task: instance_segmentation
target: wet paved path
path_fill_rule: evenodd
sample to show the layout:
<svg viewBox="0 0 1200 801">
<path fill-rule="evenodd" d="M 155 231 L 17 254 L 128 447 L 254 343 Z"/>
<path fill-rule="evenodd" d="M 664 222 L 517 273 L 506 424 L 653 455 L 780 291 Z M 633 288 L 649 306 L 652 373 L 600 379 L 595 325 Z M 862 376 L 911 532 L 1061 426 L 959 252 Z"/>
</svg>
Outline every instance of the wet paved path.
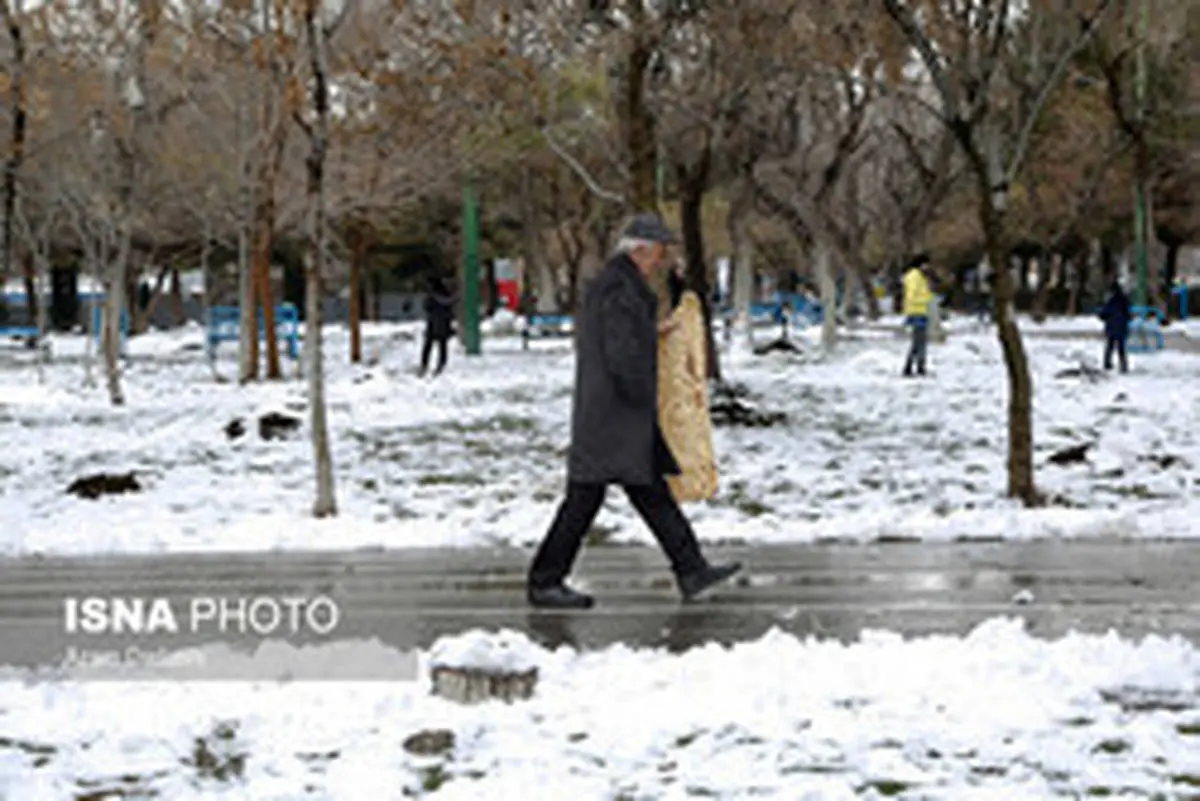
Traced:
<svg viewBox="0 0 1200 801">
<path fill-rule="evenodd" d="M 741 558 L 749 567 L 743 582 L 704 602 L 681 605 L 660 552 L 649 548 L 608 546 L 585 549 L 576 577 L 600 599 L 595 610 L 569 613 L 533 612 L 523 602 L 523 577 L 529 553 L 518 549 L 424 550 L 0 559 L 0 665 L 43 665 L 60 660 L 68 644 L 80 645 L 82 636 L 64 634 L 64 599 L 69 596 L 167 597 L 178 610 L 199 597 L 330 596 L 342 615 L 334 635 L 339 638 L 376 637 L 396 648 L 426 647 L 437 637 L 475 627 L 520 629 L 546 643 L 592 648 L 616 642 L 681 649 L 708 641 L 730 642 L 757 638 L 773 626 L 802 635 L 854 639 L 863 628 L 889 629 L 912 635 L 965 632 L 983 620 L 1000 615 L 1023 617 L 1034 635 L 1053 637 L 1069 631 L 1178 634 L 1200 643 L 1200 544 L 1091 541 L 1074 542 L 769 546 L 709 549 L 711 559 Z M 205 629 L 195 636 L 136 637 L 137 647 L 176 648 L 208 640 L 243 641 Z M 104 639 L 104 648 L 130 640 Z"/>
</svg>

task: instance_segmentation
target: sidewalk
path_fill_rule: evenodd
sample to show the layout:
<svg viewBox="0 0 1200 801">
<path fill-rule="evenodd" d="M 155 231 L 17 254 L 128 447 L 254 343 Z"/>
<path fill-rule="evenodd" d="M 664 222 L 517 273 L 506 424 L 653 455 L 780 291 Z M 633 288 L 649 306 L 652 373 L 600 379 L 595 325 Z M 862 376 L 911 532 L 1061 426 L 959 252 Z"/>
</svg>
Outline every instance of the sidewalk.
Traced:
<svg viewBox="0 0 1200 801">
<path fill-rule="evenodd" d="M 596 648 L 615 643 L 683 649 L 702 643 L 754 640 L 773 627 L 801 635 L 855 639 L 863 628 L 888 629 L 909 635 L 962 634 L 989 617 L 1021 616 L 1036 636 L 1058 637 L 1072 629 L 1100 633 L 1113 629 L 1127 636 L 1180 634 L 1200 644 L 1200 549 L 1195 544 L 1051 541 L 1032 543 L 918 544 L 782 546 L 709 550 L 713 560 L 741 559 L 749 566 L 744 581 L 708 601 L 681 605 L 661 553 L 643 547 L 596 547 L 585 550 L 579 566 L 578 583 L 598 595 L 598 608 L 582 613 L 533 612 L 524 605 L 523 580 L 529 554 L 517 549 L 427 550 L 8 559 L 0 562 L 0 661 L 14 666 L 44 665 L 61 659 L 70 640 L 64 632 L 64 599 L 83 596 L 166 597 L 183 605 L 196 596 L 243 597 L 330 596 L 342 612 L 334 638 L 376 637 L 395 648 L 426 647 L 439 637 L 475 627 L 520 629 L 548 644 Z M 91 637 L 94 647 L 178 648 L 206 641 L 203 633 L 195 636 Z M 314 641 L 303 634 L 291 642 Z"/>
</svg>

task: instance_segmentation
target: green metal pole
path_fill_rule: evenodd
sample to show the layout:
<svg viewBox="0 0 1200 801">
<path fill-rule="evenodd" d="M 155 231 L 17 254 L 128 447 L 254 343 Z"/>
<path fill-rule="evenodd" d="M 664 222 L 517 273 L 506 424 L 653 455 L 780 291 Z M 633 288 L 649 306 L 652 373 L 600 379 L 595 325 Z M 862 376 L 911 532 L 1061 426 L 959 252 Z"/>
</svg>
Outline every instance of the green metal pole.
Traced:
<svg viewBox="0 0 1200 801">
<path fill-rule="evenodd" d="M 463 296 L 465 308 L 465 347 L 468 355 L 479 355 L 481 347 L 479 299 L 479 240 L 477 202 L 470 182 L 464 186 L 463 228 L 464 244 L 464 289 Z"/>
<path fill-rule="evenodd" d="M 1145 174 L 1145 153 L 1139 152 L 1135 207 L 1137 271 L 1137 305 L 1148 306 L 1148 239 L 1149 239 Z M 1141 15 L 1137 55 L 1136 94 L 1139 129 L 1143 141 L 1138 147 L 1144 152 L 1144 120 L 1146 81 L 1145 46 L 1148 33 L 1148 4 L 1145 0 L 1140 3 Z"/>
</svg>

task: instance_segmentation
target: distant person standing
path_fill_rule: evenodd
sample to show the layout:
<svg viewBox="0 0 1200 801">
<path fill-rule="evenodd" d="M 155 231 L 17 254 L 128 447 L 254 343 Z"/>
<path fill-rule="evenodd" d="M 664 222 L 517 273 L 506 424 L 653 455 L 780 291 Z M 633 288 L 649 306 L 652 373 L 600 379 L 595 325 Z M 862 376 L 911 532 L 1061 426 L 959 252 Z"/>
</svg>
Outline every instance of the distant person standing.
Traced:
<svg viewBox="0 0 1200 801">
<path fill-rule="evenodd" d="M 904 377 L 911 377 L 915 370 L 918 375 L 926 376 L 926 358 L 929 323 L 929 308 L 933 298 L 928 279 L 927 272 L 930 259 L 923 253 L 912 261 L 903 278 L 903 312 L 906 324 L 911 328 L 911 342 L 903 373 Z"/>
<path fill-rule="evenodd" d="M 1100 318 L 1104 321 L 1106 341 L 1104 359 L 1104 370 L 1112 370 L 1112 357 L 1115 349 L 1118 353 L 1121 373 L 1128 373 L 1127 348 L 1127 341 L 1132 313 L 1130 300 L 1118 281 L 1114 280 L 1111 285 L 1109 297 L 1099 314 Z"/>
<path fill-rule="evenodd" d="M 429 281 L 424 302 L 424 310 L 426 317 L 426 325 L 421 356 L 421 365 L 418 375 L 422 377 L 427 373 L 432 348 L 436 342 L 438 349 L 438 361 L 432 376 L 438 376 L 445 368 L 447 361 L 448 341 L 453 335 L 454 299 L 441 276 L 432 276 Z"/>
<path fill-rule="evenodd" d="M 705 559 L 693 530 L 674 498 L 664 476 L 682 473 L 666 442 L 658 421 L 658 339 L 671 328 L 671 322 L 657 323 L 658 298 L 649 281 L 653 275 L 670 265 L 669 247 L 678 241 L 656 214 L 637 214 L 625 228 L 615 254 L 586 289 L 579 318 L 576 348 L 576 365 L 566 494 L 528 571 L 527 597 L 533 607 L 589 609 L 594 599 L 563 584 L 611 484 L 620 484 L 636 510 L 649 527 L 669 559 L 682 597 L 689 600 L 738 573 L 741 564 L 712 565 Z"/>
</svg>

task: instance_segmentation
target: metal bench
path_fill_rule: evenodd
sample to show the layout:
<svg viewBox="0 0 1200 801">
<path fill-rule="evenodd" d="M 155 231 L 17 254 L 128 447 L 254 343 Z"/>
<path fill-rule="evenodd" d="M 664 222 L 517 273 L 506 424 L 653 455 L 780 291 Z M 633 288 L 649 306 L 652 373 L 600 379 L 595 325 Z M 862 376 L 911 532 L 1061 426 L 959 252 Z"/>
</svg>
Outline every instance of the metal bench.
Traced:
<svg viewBox="0 0 1200 801">
<path fill-rule="evenodd" d="M 569 315 L 553 314 L 530 314 L 525 316 L 525 323 L 521 333 L 524 348 L 528 348 L 529 340 L 534 337 L 538 338 L 571 336 L 574 332 L 574 326 L 573 317 Z"/>
<path fill-rule="evenodd" d="M 240 307 L 234 306 L 215 306 L 209 308 L 207 313 L 206 332 L 207 351 L 210 359 L 215 359 L 218 345 L 222 342 L 236 342 L 240 340 L 240 328 L 241 324 Z M 288 357 L 294 360 L 299 357 L 299 315 L 297 307 L 288 302 L 275 307 L 276 336 L 286 342 Z M 257 314 L 259 340 L 265 340 L 265 327 L 264 316 L 260 308 Z"/>
<path fill-rule="evenodd" d="M 42 337 L 41 333 L 37 327 L 29 326 L 0 326 L 0 338 L 23 341 L 31 349 L 36 348 Z"/>
<path fill-rule="evenodd" d="M 1129 329 L 1129 337 L 1126 347 L 1129 353 L 1144 353 L 1163 350 L 1165 346 L 1165 342 L 1162 329 L 1165 322 L 1165 313 L 1157 307 L 1137 306 L 1131 306 L 1131 317 Z"/>
</svg>

